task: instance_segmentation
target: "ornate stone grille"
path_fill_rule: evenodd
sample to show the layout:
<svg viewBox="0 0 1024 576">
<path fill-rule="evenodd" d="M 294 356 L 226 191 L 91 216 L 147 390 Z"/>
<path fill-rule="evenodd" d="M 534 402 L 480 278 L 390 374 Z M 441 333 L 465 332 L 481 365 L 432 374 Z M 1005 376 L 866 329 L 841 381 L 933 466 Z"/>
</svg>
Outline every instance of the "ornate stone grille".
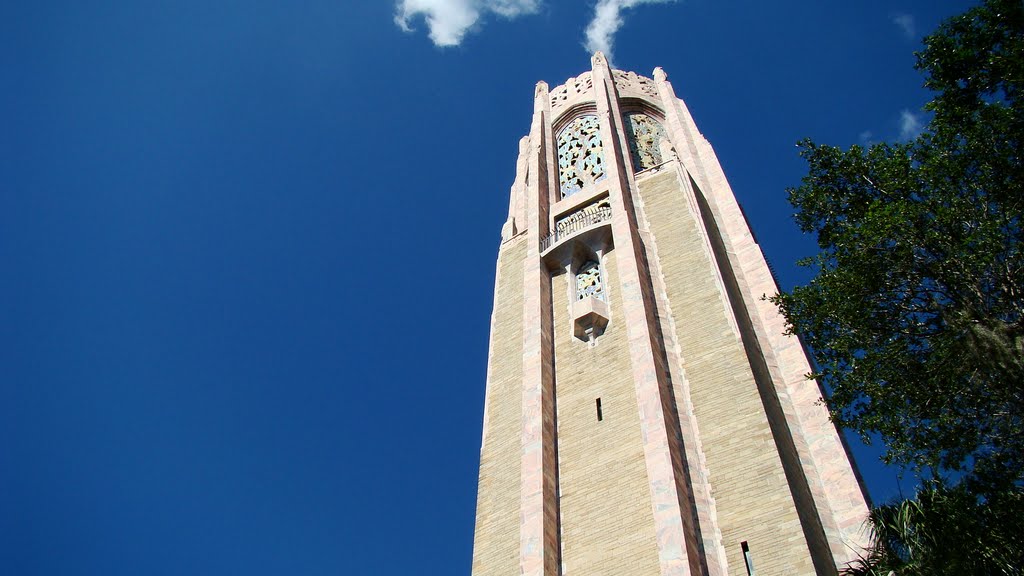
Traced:
<svg viewBox="0 0 1024 576">
<path fill-rule="evenodd" d="M 593 87 L 591 73 L 587 72 L 577 77 L 568 79 L 564 84 L 557 87 L 550 92 L 551 112 L 556 113 L 564 107 L 571 101 L 588 96 L 592 99 L 592 89 Z"/>
<path fill-rule="evenodd" d="M 657 88 L 653 80 L 639 75 L 633 72 L 628 72 L 620 70 L 612 70 L 612 74 L 615 85 L 620 91 L 638 93 L 646 97 L 657 98 L 658 96 Z"/>
<path fill-rule="evenodd" d="M 557 139 L 560 190 L 562 199 L 602 180 L 606 176 L 603 151 L 598 118 L 594 115 L 585 115 L 576 119 L 560 132 Z"/>
<path fill-rule="evenodd" d="M 604 298 L 603 285 L 600 266 L 596 261 L 591 260 L 582 265 L 576 275 L 576 294 L 577 300 L 582 300 L 590 296 L 603 300 Z"/>
<path fill-rule="evenodd" d="M 662 126 L 655 118 L 643 113 L 628 113 L 626 117 L 627 131 L 629 143 L 629 147 L 634 169 L 637 172 L 657 166 L 663 162 L 660 146 L 660 141 L 668 138 Z"/>
</svg>

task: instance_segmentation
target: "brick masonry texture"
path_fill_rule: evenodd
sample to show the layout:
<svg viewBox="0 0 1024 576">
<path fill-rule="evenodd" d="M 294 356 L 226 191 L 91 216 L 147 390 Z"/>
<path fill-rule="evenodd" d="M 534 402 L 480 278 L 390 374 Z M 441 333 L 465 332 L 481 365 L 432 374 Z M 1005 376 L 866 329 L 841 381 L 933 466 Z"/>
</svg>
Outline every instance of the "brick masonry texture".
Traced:
<svg viewBox="0 0 1024 576">
<path fill-rule="evenodd" d="M 505 576 L 519 574 L 519 557 L 521 416 L 523 301 L 523 263 L 526 253 L 527 235 L 523 234 L 501 245 L 499 253 L 490 349 L 490 361 L 487 387 L 484 434 L 481 453 L 473 562 L 473 575 L 478 576 Z"/>
<path fill-rule="evenodd" d="M 640 181 L 639 187 L 652 232 L 662 253 L 657 256 L 675 322 L 685 376 L 688 380 L 697 423 L 702 437 L 707 470 L 731 575 L 742 576 L 746 574 L 740 547 L 741 541 L 748 541 L 759 574 L 815 574 L 794 504 L 746 355 L 733 324 L 721 281 L 716 274 L 709 247 L 675 170 L 669 170 Z"/>
<path fill-rule="evenodd" d="M 555 341 L 559 477 L 562 526 L 562 560 L 564 576 L 619 576 L 625 574 L 659 574 L 658 549 L 637 404 L 625 327 L 622 323 L 622 310 L 615 256 L 613 252 L 603 257 L 609 294 L 611 322 L 593 348 L 573 336 L 570 306 L 573 298 L 570 275 L 564 273 L 554 278 L 553 301 Z M 596 398 L 601 398 L 603 421 L 597 421 Z"/>
</svg>

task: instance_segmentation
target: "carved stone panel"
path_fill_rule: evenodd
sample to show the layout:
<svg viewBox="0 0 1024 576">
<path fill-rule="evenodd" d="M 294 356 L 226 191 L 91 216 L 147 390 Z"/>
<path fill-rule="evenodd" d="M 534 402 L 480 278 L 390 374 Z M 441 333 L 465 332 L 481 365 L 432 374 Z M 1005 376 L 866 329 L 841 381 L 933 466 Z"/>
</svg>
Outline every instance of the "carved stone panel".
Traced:
<svg viewBox="0 0 1024 576">
<path fill-rule="evenodd" d="M 629 147 L 634 169 L 637 172 L 651 168 L 661 164 L 664 160 L 662 156 L 660 144 L 662 140 L 667 140 L 667 136 L 663 127 L 656 119 L 644 113 L 634 112 L 625 115 Z"/>
<path fill-rule="evenodd" d="M 583 97 L 580 95 L 585 95 L 589 97 L 593 88 L 592 77 L 589 71 L 577 77 L 570 79 L 550 92 L 550 103 L 552 113 L 557 113 L 569 102 Z"/>
<path fill-rule="evenodd" d="M 619 91 L 631 92 L 640 94 L 647 97 L 654 98 L 658 97 L 657 87 L 653 80 L 637 74 L 633 72 L 628 72 L 620 70 L 612 70 L 612 76 L 615 84 Z"/>
</svg>

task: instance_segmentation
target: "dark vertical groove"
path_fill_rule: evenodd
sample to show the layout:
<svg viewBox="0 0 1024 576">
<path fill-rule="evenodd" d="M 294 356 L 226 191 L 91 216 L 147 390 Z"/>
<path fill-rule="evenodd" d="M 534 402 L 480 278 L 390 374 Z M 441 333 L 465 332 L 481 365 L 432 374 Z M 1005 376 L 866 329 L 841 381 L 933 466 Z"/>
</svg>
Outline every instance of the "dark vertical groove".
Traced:
<svg viewBox="0 0 1024 576">
<path fill-rule="evenodd" d="M 731 307 L 739 324 L 741 338 L 783 467 L 816 572 L 820 576 L 834 576 L 837 571 L 813 497 L 802 467 L 792 436 L 760 345 L 756 338 L 748 312 L 717 223 L 703 194 L 692 178 L 690 182 L 694 190 L 702 219 L 707 229 L 712 245 L 712 251 L 726 288 Z"/>
</svg>

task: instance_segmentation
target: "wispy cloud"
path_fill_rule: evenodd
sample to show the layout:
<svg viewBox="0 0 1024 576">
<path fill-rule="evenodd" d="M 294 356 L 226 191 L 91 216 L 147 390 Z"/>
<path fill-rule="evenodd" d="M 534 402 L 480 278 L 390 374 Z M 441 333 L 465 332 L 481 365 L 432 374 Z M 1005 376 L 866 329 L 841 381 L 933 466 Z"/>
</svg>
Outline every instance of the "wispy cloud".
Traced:
<svg viewBox="0 0 1024 576">
<path fill-rule="evenodd" d="M 913 112 L 907 109 L 903 109 L 900 114 L 899 126 L 900 128 L 900 140 L 910 140 L 917 137 L 923 131 L 923 124 L 920 115 Z"/>
<path fill-rule="evenodd" d="M 916 39 L 916 26 L 914 17 L 912 15 L 904 13 L 900 13 L 892 16 L 892 22 L 896 24 L 902 31 L 907 39 Z"/>
<path fill-rule="evenodd" d="M 404 32 L 413 32 L 415 22 L 421 18 L 426 25 L 429 37 L 435 45 L 441 47 L 456 46 L 462 43 L 465 36 L 479 28 L 489 14 L 509 19 L 538 12 L 544 0 L 397 0 L 394 21 Z M 653 4 L 671 2 L 675 0 L 597 0 L 592 18 L 587 26 L 585 47 L 589 52 L 602 51 L 611 62 L 615 35 L 624 23 L 624 11 L 642 4 Z"/>
<path fill-rule="evenodd" d="M 595 6 L 593 17 L 586 29 L 586 40 L 585 47 L 589 52 L 602 51 L 605 55 L 609 62 L 611 62 L 614 43 L 614 36 L 624 23 L 622 14 L 624 10 L 643 4 L 652 4 L 669 2 L 673 0 L 599 0 Z"/>
<path fill-rule="evenodd" d="M 858 138 L 861 144 L 865 146 L 869 146 L 873 145 L 876 141 L 874 140 L 872 131 L 866 130 L 859 134 Z"/>
<path fill-rule="evenodd" d="M 413 31 L 412 22 L 418 18 L 423 17 L 429 31 L 429 36 L 435 45 L 442 47 L 460 45 L 465 35 L 469 32 L 488 14 L 493 14 L 510 19 L 537 12 L 543 0 L 399 0 L 396 7 L 395 22 L 403 30 L 407 32 Z"/>
</svg>

